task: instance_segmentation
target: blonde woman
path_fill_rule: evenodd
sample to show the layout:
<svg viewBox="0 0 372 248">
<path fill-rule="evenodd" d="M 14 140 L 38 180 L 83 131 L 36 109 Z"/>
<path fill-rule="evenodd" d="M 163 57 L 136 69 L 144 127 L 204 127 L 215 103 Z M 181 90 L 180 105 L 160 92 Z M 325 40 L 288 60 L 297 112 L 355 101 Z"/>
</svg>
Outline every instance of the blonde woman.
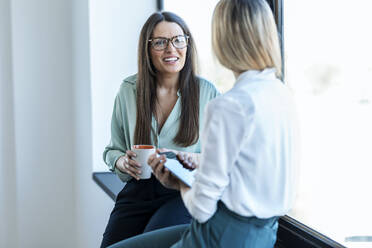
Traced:
<svg viewBox="0 0 372 248">
<path fill-rule="evenodd" d="M 287 213 L 292 206 L 295 198 L 296 158 L 296 118 L 291 93 L 281 80 L 281 57 L 276 25 L 271 11 L 265 0 L 221 0 L 215 8 L 212 25 L 213 50 L 221 64 L 233 71 L 236 77 L 236 82 L 232 89 L 222 96 L 211 101 L 207 107 L 205 128 L 202 137 L 202 156 L 192 188 L 188 187 L 173 177 L 163 166 L 166 157 L 153 155 L 149 159 L 155 175 L 164 186 L 180 191 L 186 207 L 194 219 L 190 226 L 184 225 L 159 230 L 131 238 L 111 247 L 214 247 L 230 247 L 271 248 L 275 245 L 279 217 Z"/>
</svg>

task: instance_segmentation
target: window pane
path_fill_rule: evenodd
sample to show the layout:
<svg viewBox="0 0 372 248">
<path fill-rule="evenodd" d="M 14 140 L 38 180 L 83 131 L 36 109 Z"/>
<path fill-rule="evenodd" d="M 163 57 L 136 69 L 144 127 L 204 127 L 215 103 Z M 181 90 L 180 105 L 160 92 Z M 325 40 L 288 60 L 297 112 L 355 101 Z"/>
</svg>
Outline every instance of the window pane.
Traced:
<svg viewBox="0 0 372 248">
<path fill-rule="evenodd" d="M 290 216 L 348 247 L 372 247 L 372 242 L 350 242 L 363 238 L 368 240 L 372 233 L 372 122 L 372 35 L 371 28 L 372 18 L 369 0 L 340 1 L 334 0 L 284 0 L 284 36 L 286 72 L 286 80 L 295 93 L 301 124 L 301 161 L 301 174 L 297 204 Z"/>
</svg>

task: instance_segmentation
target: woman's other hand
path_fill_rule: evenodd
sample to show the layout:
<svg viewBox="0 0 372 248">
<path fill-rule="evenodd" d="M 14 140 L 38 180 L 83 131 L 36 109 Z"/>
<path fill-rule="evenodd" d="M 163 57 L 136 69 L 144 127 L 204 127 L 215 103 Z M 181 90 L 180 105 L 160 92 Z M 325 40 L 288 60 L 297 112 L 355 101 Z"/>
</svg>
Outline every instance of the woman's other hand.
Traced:
<svg viewBox="0 0 372 248">
<path fill-rule="evenodd" d="M 185 153 L 179 152 L 177 155 L 177 159 L 180 161 L 184 168 L 188 169 L 189 170 L 193 170 L 197 168 L 198 166 L 198 165 L 195 160 L 193 156 L 187 153 Z"/>
<path fill-rule="evenodd" d="M 193 170 L 197 168 L 198 168 L 199 154 L 194 153 L 182 152 L 174 150 L 164 148 L 160 148 L 159 150 L 158 148 L 158 152 L 168 152 L 170 151 L 177 155 L 177 159 L 183 166 L 183 167 L 189 170 Z"/>
<path fill-rule="evenodd" d="M 127 150 L 125 156 L 121 156 L 118 160 L 117 159 L 116 166 L 120 171 L 128 174 L 137 180 L 141 179 L 140 178 L 141 170 L 141 165 L 133 159 L 136 155 L 133 151 L 129 150 Z"/>
<path fill-rule="evenodd" d="M 164 187 L 171 189 L 180 190 L 180 181 L 173 175 L 171 173 L 168 169 L 164 167 L 164 163 L 166 162 L 166 157 L 165 155 L 157 156 L 157 153 L 164 152 L 164 149 L 159 150 L 159 148 L 156 153 L 151 155 L 148 160 L 148 164 L 152 167 L 153 173 L 157 179 L 161 182 Z"/>
</svg>

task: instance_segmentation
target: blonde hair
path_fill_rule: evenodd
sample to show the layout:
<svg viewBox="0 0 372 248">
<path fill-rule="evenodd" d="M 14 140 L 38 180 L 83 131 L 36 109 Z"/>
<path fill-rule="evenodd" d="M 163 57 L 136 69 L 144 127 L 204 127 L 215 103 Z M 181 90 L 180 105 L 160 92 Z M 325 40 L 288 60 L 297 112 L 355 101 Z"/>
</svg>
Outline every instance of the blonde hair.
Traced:
<svg viewBox="0 0 372 248">
<path fill-rule="evenodd" d="M 277 76 L 281 79 L 281 56 L 278 33 L 272 12 L 269 6 L 264 0 L 221 0 L 217 5 L 214 11 L 212 25 L 212 44 L 213 50 L 221 64 L 234 72 L 239 73 L 249 70 L 262 70 L 266 68 L 275 68 Z"/>
</svg>

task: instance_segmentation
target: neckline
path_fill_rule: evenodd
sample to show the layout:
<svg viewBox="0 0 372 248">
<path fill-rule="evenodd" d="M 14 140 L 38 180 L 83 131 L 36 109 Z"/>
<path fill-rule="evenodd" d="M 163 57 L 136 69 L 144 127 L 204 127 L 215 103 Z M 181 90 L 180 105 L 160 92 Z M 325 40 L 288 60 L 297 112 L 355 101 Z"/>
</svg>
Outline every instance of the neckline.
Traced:
<svg viewBox="0 0 372 248">
<path fill-rule="evenodd" d="M 156 130 L 155 128 L 156 134 L 157 136 L 161 136 L 164 131 L 164 130 L 169 129 L 173 122 L 178 118 L 180 114 L 179 111 L 176 111 L 179 109 L 180 101 L 180 97 L 178 97 L 177 100 L 170 113 L 166 119 L 161 129 L 159 131 L 159 124 L 154 115 L 152 115 L 152 117 L 156 125 Z"/>
</svg>

